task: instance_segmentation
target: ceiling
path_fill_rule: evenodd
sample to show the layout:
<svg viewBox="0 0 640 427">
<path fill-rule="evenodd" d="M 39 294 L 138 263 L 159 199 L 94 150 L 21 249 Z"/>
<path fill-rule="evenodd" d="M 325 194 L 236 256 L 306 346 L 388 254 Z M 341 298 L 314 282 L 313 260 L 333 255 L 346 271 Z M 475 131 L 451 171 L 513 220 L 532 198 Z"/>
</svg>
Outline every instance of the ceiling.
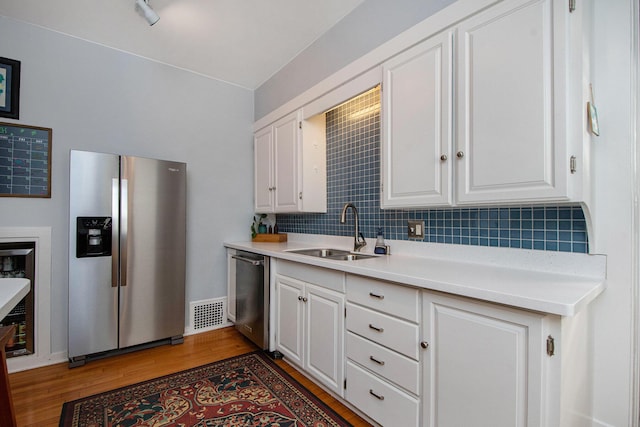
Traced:
<svg viewBox="0 0 640 427">
<path fill-rule="evenodd" d="M 256 89 L 303 50 L 365 0 L 149 0 L 149 4 L 162 18 L 151 27 L 135 9 L 135 0 L 0 0 L 0 14 L 103 45 L 131 53 L 250 89 Z"/>
</svg>

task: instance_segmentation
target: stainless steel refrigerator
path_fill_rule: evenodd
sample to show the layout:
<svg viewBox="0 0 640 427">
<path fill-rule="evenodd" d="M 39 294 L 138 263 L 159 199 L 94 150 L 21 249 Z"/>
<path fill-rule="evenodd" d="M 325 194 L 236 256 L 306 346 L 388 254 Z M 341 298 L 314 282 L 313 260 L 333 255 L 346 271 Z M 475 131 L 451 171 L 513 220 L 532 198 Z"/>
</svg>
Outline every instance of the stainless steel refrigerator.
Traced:
<svg viewBox="0 0 640 427">
<path fill-rule="evenodd" d="M 185 323 L 186 171 L 186 164 L 182 163 L 119 155 L 72 150 L 70 154 L 69 301 L 68 355 L 71 367 L 81 365 L 93 357 L 101 357 L 110 352 L 134 349 L 141 344 L 170 342 L 181 342 Z"/>
</svg>

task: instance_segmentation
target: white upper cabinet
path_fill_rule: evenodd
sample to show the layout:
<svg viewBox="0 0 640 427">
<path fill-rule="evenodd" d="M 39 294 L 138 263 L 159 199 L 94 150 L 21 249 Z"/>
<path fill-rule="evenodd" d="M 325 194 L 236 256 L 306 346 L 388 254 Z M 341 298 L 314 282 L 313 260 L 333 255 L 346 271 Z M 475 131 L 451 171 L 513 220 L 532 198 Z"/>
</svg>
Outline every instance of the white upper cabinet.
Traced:
<svg viewBox="0 0 640 427">
<path fill-rule="evenodd" d="M 541 203 L 553 201 L 585 202 L 583 188 L 588 177 L 587 148 L 584 111 L 582 52 L 582 21 L 580 9 L 570 14 L 567 2 L 547 0 L 505 0 L 460 22 L 449 31 L 442 32 L 391 58 L 383 64 L 382 111 L 382 175 L 381 204 L 383 208 L 405 208 L 498 203 Z"/>
<path fill-rule="evenodd" d="M 326 159 L 325 116 L 321 115 L 302 121 L 300 111 L 285 116 L 271 125 L 256 132 L 254 136 L 254 164 L 255 168 L 254 199 L 254 208 L 256 212 L 265 213 L 306 212 L 326 212 Z"/>
<path fill-rule="evenodd" d="M 444 205 L 451 203 L 451 125 L 451 111 L 452 81 L 451 58 L 452 33 L 446 32 L 422 43 L 400 54 L 383 64 L 382 153 L 382 204 L 384 208 Z"/>
<path fill-rule="evenodd" d="M 254 134 L 254 206 L 256 212 L 273 212 L 273 144 L 273 131 L 272 127 L 268 127 Z"/>
<path fill-rule="evenodd" d="M 567 2 L 546 0 L 504 2 L 461 23 L 457 28 L 456 79 L 457 103 L 456 114 L 457 132 L 456 136 L 457 200 L 458 204 L 504 202 L 562 201 L 571 199 L 571 157 L 580 154 L 572 151 L 572 140 L 569 123 L 581 117 L 569 114 L 570 89 L 568 85 L 569 25 L 570 15 Z M 581 82 L 581 74 L 577 73 L 572 78 Z"/>
<path fill-rule="evenodd" d="M 273 144 L 274 148 L 273 153 L 274 166 L 273 179 L 274 212 L 292 211 L 296 211 L 298 206 L 298 181 L 297 177 L 299 164 L 298 159 L 298 138 L 299 120 L 296 114 L 292 114 L 274 123 L 273 128 L 274 135 Z"/>
</svg>

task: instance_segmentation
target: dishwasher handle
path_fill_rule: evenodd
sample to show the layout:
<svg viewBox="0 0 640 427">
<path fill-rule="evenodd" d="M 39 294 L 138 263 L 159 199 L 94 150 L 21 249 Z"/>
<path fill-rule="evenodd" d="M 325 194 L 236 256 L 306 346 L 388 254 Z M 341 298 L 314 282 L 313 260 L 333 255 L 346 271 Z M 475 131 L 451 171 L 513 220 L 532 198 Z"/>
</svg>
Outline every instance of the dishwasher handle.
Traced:
<svg viewBox="0 0 640 427">
<path fill-rule="evenodd" d="M 263 265 L 264 264 L 264 260 L 257 260 L 244 257 L 237 255 L 232 255 L 232 258 L 238 260 L 249 263 L 255 266 Z"/>
</svg>

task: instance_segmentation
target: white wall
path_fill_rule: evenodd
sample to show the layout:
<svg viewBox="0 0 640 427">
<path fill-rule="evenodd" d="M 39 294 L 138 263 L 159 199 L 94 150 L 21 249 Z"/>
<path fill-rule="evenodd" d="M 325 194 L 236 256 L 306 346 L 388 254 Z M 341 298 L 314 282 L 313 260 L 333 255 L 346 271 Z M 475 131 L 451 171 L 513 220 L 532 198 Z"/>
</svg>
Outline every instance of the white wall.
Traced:
<svg viewBox="0 0 640 427">
<path fill-rule="evenodd" d="M 68 239 L 68 158 L 70 149 L 110 152 L 181 161 L 188 163 L 187 301 L 226 296 L 226 259 L 221 241 L 247 239 L 252 216 L 253 167 L 252 150 L 253 92 L 111 49 L 0 16 L 0 55 L 21 61 L 22 72 L 21 87 L 20 121 L 0 120 L 10 122 L 52 128 L 52 199 L 0 198 L 0 226 L 50 226 L 52 230 L 52 275 L 51 304 L 52 352 L 67 352 Z"/>
</svg>

